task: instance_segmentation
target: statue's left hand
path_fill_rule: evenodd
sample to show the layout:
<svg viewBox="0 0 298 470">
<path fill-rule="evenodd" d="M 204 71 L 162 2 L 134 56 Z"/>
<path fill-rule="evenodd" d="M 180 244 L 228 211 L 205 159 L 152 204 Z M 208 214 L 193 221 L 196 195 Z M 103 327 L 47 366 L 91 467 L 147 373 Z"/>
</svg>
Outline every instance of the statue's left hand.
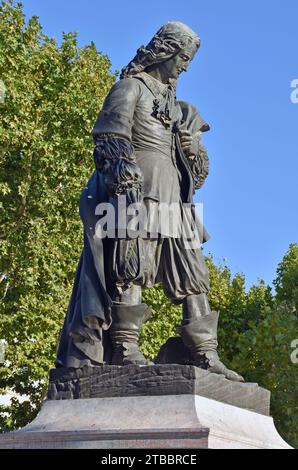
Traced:
<svg viewBox="0 0 298 470">
<path fill-rule="evenodd" d="M 199 141 L 198 137 L 194 137 L 188 130 L 180 130 L 179 135 L 182 149 L 184 153 L 187 157 L 189 157 L 197 155 L 198 151 L 198 147 Z"/>
</svg>

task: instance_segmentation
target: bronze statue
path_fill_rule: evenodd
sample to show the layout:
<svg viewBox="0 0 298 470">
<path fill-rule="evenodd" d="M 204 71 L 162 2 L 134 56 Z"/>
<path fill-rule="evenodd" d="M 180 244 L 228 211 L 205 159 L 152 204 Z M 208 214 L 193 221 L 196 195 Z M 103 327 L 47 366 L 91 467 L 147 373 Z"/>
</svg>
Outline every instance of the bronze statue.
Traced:
<svg viewBox="0 0 298 470">
<path fill-rule="evenodd" d="M 224 366 L 217 354 L 217 332 L 218 312 L 211 311 L 208 303 L 209 275 L 199 244 L 189 244 L 189 232 L 176 234 L 175 227 L 165 227 L 157 215 L 162 207 L 176 207 L 176 213 L 183 218 L 183 226 L 194 227 L 202 244 L 209 237 L 193 210 L 193 193 L 200 188 L 208 174 L 208 156 L 201 142 L 201 134 L 209 130 L 209 126 L 191 104 L 176 100 L 176 82 L 181 72 L 185 72 L 200 46 L 200 39 L 190 28 L 179 22 L 169 22 L 160 29 L 147 46 L 139 48 L 135 57 L 122 71 L 121 79 L 111 88 L 93 129 L 95 170 L 81 196 L 80 212 L 84 227 L 84 247 L 76 274 L 74 286 L 60 341 L 56 367 L 82 367 L 86 365 L 103 365 L 151 364 L 138 349 L 139 332 L 151 309 L 141 301 L 141 290 L 161 281 L 166 296 L 174 303 L 183 305 L 183 319 L 179 331 L 184 344 L 189 348 L 195 365 L 226 376 L 229 380 L 242 381 L 242 377 Z M 98 204 L 110 204 L 118 215 L 123 209 L 119 205 L 121 199 L 125 198 L 125 211 L 130 205 L 144 208 L 147 216 L 136 236 L 116 224 L 116 229 L 112 236 L 101 237 L 97 233 L 104 230 L 103 215 L 98 208 Z"/>
</svg>

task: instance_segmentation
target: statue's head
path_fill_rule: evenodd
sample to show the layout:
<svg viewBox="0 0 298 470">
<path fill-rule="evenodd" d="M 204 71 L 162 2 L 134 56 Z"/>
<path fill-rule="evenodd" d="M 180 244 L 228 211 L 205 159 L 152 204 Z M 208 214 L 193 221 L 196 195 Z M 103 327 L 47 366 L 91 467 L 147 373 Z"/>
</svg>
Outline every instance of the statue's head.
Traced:
<svg viewBox="0 0 298 470">
<path fill-rule="evenodd" d="M 134 75 L 141 72 L 149 70 L 153 67 L 159 65 L 167 70 L 170 79 L 176 80 L 181 72 L 186 70 L 189 63 L 192 59 L 200 46 L 200 38 L 186 25 L 177 21 L 171 21 L 162 26 L 152 39 L 147 46 L 141 46 L 138 50 L 136 55 L 132 61 L 122 70 L 121 78 Z"/>
</svg>

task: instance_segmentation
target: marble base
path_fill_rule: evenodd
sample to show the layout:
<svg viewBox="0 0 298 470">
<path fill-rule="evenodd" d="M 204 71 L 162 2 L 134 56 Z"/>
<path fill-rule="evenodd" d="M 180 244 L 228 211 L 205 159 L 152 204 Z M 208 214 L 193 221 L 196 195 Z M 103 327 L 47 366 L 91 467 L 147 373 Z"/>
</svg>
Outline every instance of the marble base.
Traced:
<svg viewBox="0 0 298 470">
<path fill-rule="evenodd" d="M 173 449 L 178 448 L 201 449 L 205 448 L 218 449 L 290 449 L 290 446 L 278 435 L 271 417 L 198 395 L 182 394 L 180 395 L 112 397 L 66 400 L 46 400 L 36 419 L 20 431 L 0 435 L 0 448 L 43 449 L 79 448 L 114 449 Z"/>
</svg>

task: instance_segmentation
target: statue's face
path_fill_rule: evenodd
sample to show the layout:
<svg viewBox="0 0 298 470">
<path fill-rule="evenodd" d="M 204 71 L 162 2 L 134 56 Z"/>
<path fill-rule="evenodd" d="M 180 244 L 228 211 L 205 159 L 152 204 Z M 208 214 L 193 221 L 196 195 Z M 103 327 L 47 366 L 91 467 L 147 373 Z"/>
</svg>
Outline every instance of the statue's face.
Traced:
<svg viewBox="0 0 298 470">
<path fill-rule="evenodd" d="M 163 77 L 170 79 L 177 79 L 182 72 L 186 72 L 190 63 L 194 56 L 197 51 L 197 48 L 195 44 L 191 44 L 186 48 L 182 50 L 174 56 L 163 63 L 159 64 L 160 71 Z"/>
</svg>

